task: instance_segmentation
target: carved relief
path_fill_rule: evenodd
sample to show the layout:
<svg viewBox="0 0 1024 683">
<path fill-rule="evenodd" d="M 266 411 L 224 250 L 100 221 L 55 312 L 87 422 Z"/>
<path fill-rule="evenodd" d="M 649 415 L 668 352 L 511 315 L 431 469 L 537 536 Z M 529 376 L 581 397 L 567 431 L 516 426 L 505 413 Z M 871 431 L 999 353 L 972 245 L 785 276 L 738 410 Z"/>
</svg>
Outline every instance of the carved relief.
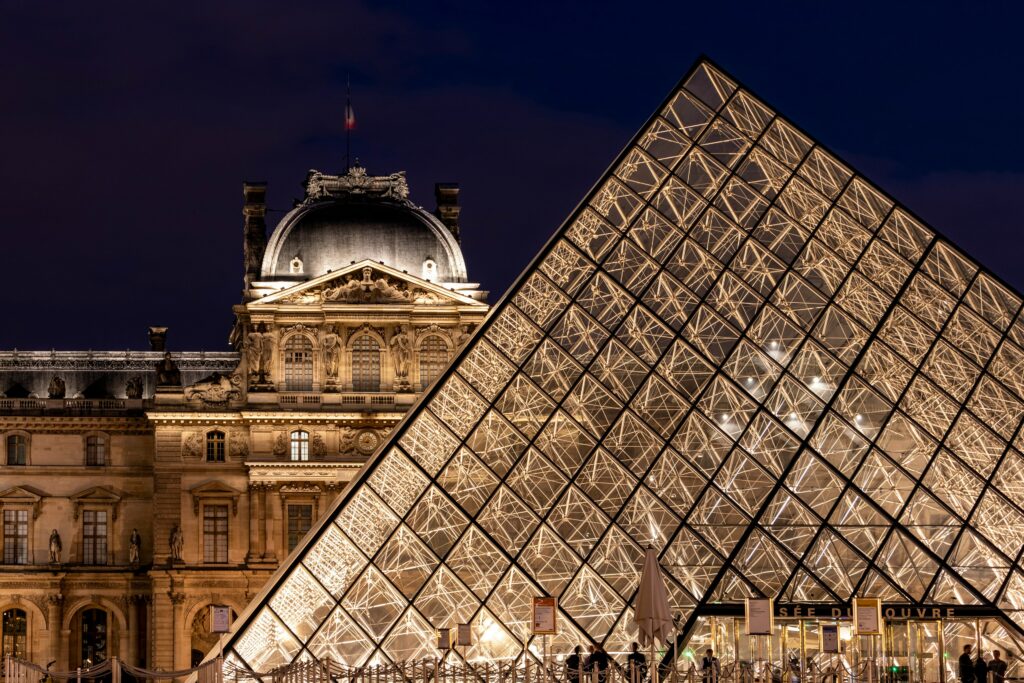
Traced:
<svg viewBox="0 0 1024 683">
<path fill-rule="evenodd" d="M 328 325 L 322 340 L 323 362 L 327 379 L 329 383 L 337 380 L 340 366 L 341 337 L 335 331 L 334 326 Z"/>
<path fill-rule="evenodd" d="M 425 305 L 434 305 L 446 303 L 447 299 L 438 293 L 411 286 L 406 282 L 381 275 L 374 277 L 374 270 L 370 267 L 364 267 L 361 272 L 361 277 L 350 276 L 343 282 L 335 280 L 321 287 L 304 290 L 283 298 L 281 302 L 297 304 L 310 304 L 330 302 L 361 304 L 388 303 L 409 303 Z"/>
<path fill-rule="evenodd" d="M 358 429 L 350 427 L 339 427 L 339 453 L 343 455 L 360 455 L 367 456 L 373 453 L 379 446 L 388 433 L 390 429 L 370 428 Z"/>
<path fill-rule="evenodd" d="M 408 376 L 413 344 L 411 335 L 408 331 L 407 326 L 403 325 L 392 337 L 389 343 L 395 370 L 396 386 L 400 388 L 408 387 L 409 383 Z"/>
<path fill-rule="evenodd" d="M 232 433 L 229 444 L 229 455 L 234 460 L 245 460 L 249 454 L 249 443 L 245 431 L 239 430 Z"/>
<path fill-rule="evenodd" d="M 273 355 L 274 335 L 266 331 L 265 326 L 261 324 L 259 329 L 254 328 L 246 337 L 243 347 L 247 364 L 248 374 L 252 383 L 259 385 L 267 383 L 270 366 Z"/>
<path fill-rule="evenodd" d="M 322 458 L 325 454 L 326 450 L 324 441 L 322 435 L 316 432 L 311 435 L 310 448 L 310 452 L 313 457 Z"/>
<path fill-rule="evenodd" d="M 127 379 L 125 390 L 126 399 L 140 399 L 143 397 L 144 385 L 143 378 L 138 376 Z"/>
<path fill-rule="evenodd" d="M 356 163 L 344 176 L 328 175 L 312 169 L 307 176 L 305 203 L 330 198 L 342 198 L 348 196 L 363 196 L 381 198 L 408 204 L 409 191 L 404 171 L 384 176 L 368 176 L 365 168 Z"/>
<path fill-rule="evenodd" d="M 52 399 L 61 399 L 65 397 L 66 393 L 66 385 L 64 379 L 55 375 L 51 380 L 48 387 L 48 397 Z"/>
<path fill-rule="evenodd" d="M 225 404 L 232 400 L 238 400 L 241 396 L 241 378 L 237 373 L 229 376 L 216 372 L 210 376 L 185 388 L 183 392 L 184 398 L 189 401 L 198 399 L 206 404 L 221 405 Z"/>
<path fill-rule="evenodd" d="M 288 453 L 288 441 L 284 433 L 278 433 L 275 438 L 272 451 L 273 455 L 278 456 L 286 456 Z"/>
<path fill-rule="evenodd" d="M 183 457 L 200 458 L 203 453 L 203 438 L 201 434 L 197 432 L 186 432 L 182 434 L 182 453 Z"/>
</svg>

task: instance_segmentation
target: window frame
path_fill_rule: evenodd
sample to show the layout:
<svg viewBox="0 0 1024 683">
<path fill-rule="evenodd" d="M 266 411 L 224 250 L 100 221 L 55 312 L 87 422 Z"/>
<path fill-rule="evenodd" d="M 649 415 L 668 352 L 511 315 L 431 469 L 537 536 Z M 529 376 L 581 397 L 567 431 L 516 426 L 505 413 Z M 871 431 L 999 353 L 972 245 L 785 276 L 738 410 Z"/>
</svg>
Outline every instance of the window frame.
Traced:
<svg viewBox="0 0 1024 683">
<path fill-rule="evenodd" d="M 9 654 L 15 657 L 25 659 L 28 655 L 28 650 L 29 642 L 27 637 L 30 630 L 29 625 L 29 611 L 16 606 L 9 606 L 0 612 L 0 658 Z M 21 625 L 24 630 L 21 634 L 14 633 L 9 637 L 14 641 L 12 649 L 8 649 L 8 627 L 7 615 L 13 612 L 21 612 Z M 21 648 L 18 647 L 18 635 L 21 635 Z"/>
<path fill-rule="evenodd" d="M 201 545 L 202 559 L 203 564 L 225 564 L 230 562 L 230 517 L 231 503 L 227 501 L 211 501 L 202 503 L 201 518 L 202 532 L 200 541 Z M 212 523 L 213 528 L 208 528 L 208 520 Z M 218 514 L 222 511 L 223 515 Z"/>
<path fill-rule="evenodd" d="M 85 465 L 88 467 L 104 467 L 110 464 L 109 456 L 110 452 L 109 446 L 110 442 L 109 436 L 104 433 L 93 432 L 84 435 Z M 100 457 L 98 462 L 96 457 L 97 453 Z"/>
<path fill-rule="evenodd" d="M 81 510 L 82 530 L 81 564 L 91 566 L 106 566 L 110 564 L 110 537 L 113 513 L 109 508 L 86 507 Z M 98 527 L 102 524 L 103 535 L 94 530 L 91 534 L 87 532 L 91 517 L 93 518 L 92 527 Z M 99 520 L 99 515 L 103 516 L 102 523 Z M 102 545 L 102 555 L 100 551 L 100 545 Z"/>
<path fill-rule="evenodd" d="M 305 462 L 309 460 L 310 442 L 310 432 L 304 429 L 300 428 L 289 431 L 289 445 L 288 454 L 290 462 Z"/>
<path fill-rule="evenodd" d="M 451 361 L 451 349 L 446 341 L 440 334 L 429 334 L 422 339 L 417 349 L 417 371 L 419 375 L 420 390 L 425 391 L 437 378 L 442 375 Z M 424 372 L 424 361 L 437 363 L 436 372 L 428 380 Z M 433 343 L 435 339 L 440 349 L 425 349 L 428 343 Z M 438 361 L 431 357 L 436 353 L 443 353 L 445 359 Z"/>
<path fill-rule="evenodd" d="M 205 462 L 210 463 L 225 463 L 227 460 L 227 434 L 223 430 L 217 429 L 206 432 L 204 440 Z"/>
<path fill-rule="evenodd" d="M 316 347 L 312 339 L 302 333 L 290 335 L 281 346 L 282 378 L 284 391 L 308 392 L 313 391 L 316 368 Z M 296 356 L 301 353 L 301 358 Z"/>
<path fill-rule="evenodd" d="M 353 338 L 349 346 L 350 361 L 349 366 L 351 382 L 353 392 L 368 393 L 377 393 L 381 391 L 383 371 L 382 366 L 382 353 L 384 346 L 375 336 L 366 332 L 362 332 Z"/>
<path fill-rule="evenodd" d="M 4 463 L 6 466 L 19 467 L 23 467 L 30 464 L 30 450 L 31 439 L 28 433 L 21 431 L 4 432 Z M 20 454 L 21 462 L 12 462 L 12 448 L 18 448 L 13 444 L 21 443 Z M 14 460 L 19 459 L 16 452 Z"/>
<path fill-rule="evenodd" d="M 33 516 L 30 508 L 5 505 L 0 516 L 0 536 L 2 536 L 2 546 L 3 554 L 0 559 L 4 565 L 19 566 L 32 564 L 32 526 Z M 8 513 L 12 513 L 12 517 L 23 513 L 25 534 L 16 534 L 12 536 L 8 534 Z M 24 537 L 24 561 L 16 561 L 17 548 L 12 548 L 9 556 L 8 549 L 9 543 L 12 539 L 16 540 Z M 15 561 L 8 561 L 8 556 L 15 557 Z M 21 521 L 14 521 L 13 524 L 20 525 Z"/>
<path fill-rule="evenodd" d="M 284 545 L 286 553 L 290 553 L 299 543 L 305 535 L 309 533 L 316 521 L 316 506 L 314 502 L 310 500 L 301 499 L 299 500 L 285 500 L 285 505 L 284 534 L 285 534 Z M 309 525 L 304 531 L 295 538 L 295 545 L 291 543 L 293 531 L 292 528 L 292 509 L 298 509 L 303 508 L 308 509 L 309 515 L 308 517 Z"/>
</svg>

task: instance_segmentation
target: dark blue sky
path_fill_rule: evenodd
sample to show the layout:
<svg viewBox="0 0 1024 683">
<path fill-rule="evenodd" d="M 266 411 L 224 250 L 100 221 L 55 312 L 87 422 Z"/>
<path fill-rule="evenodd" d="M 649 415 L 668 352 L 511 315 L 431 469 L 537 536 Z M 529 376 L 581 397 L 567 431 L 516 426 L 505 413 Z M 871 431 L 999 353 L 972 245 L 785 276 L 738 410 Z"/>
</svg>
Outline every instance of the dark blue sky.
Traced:
<svg viewBox="0 0 1024 683">
<path fill-rule="evenodd" d="M 462 191 L 464 248 L 470 273 L 498 298 L 700 53 L 707 55 L 1018 289 L 1024 285 L 1021 249 L 1024 187 L 1022 11 L 1012 3 L 660 3 L 313 2 L 99 3 L 0 0 L 0 247 L 4 271 L 0 349 L 145 349 L 147 325 L 169 325 L 172 349 L 224 349 L 241 283 L 241 180 L 268 179 L 271 208 L 288 209 L 308 168 L 337 172 L 343 165 L 342 119 L 346 73 L 351 73 L 358 127 L 353 150 L 373 174 L 406 169 L 414 200 L 432 209 L 434 181 L 459 181 Z"/>
</svg>

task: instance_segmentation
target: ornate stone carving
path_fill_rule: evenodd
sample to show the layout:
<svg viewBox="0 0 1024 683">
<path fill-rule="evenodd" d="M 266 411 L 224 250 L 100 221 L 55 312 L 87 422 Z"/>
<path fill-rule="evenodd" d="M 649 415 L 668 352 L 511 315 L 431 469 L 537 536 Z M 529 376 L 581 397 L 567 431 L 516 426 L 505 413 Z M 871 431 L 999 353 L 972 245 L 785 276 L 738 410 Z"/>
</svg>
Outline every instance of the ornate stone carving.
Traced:
<svg viewBox="0 0 1024 683">
<path fill-rule="evenodd" d="M 408 376 L 413 344 L 412 340 L 412 336 L 408 331 L 407 326 L 403 325 L 392 337 L 389 343 L 395 370 L 396 383 L 398 387 L 406 387 L 409 385 Z"/>
<path fill-rule="evenodd" d="M 60 376 L 54 375 L 51 380 L 48 387 L 48 397 L 52 399 L 63 399 L 66 394 L 66 385 L 64 380 Z"/>
<path fill-rule="evenodd" d="M 167 594 L 172 604 L 177 605 L 183 605 L 186 599 L 186 595 L 183 593 L 177 593 L 169 590 Z"/>
<path fill-rule="evenodd" d="M 294 333 L 308 333 L 316 339 L 318 340 L 320 332 L 318 328 L 308 326 L 302 323 L 298 323 L 284 329 L 283 334 L 288 335 Z"/>
<path fill-rule="evenodd" d="M 253 329 L 246 337 L 243 347 L 247 363 L 247 368 L 251 381 L 256 384 L 266 384 L 273 355 L 274 338 L 273 334 L 265 331 L 265 326 L 261 325 L 259 329 Z"/>
<path fill-rule="evenodd" d="M 49 540 L 49 560 L 51 564 L 61 564 L 62 544 L 61 538 L 56 528 L 54 528 L 51 533 Z"/>
<path fill-rule="evenodd" d="M 241 461 L 246 459 L 249 455 L 249 443 L 245 432 L 241 430 L 232 432 L 229 443 L 229 454 L 232 459 Z"/>
<path fill-rule="evenodd" d="M 143 378 L 139 376 L 129 378 L 126 382 L 125 393 L 127 399 L 139 399 L 143 398 L 144 386 Z"/>
<path fill-rule="evenodd" d="M 284 433 L 278 433 L 275 438 L 272 453 L 276 456 L 286 456 L 288 453 L 288 440 Z"/>
<path fill-rule="evenodd" d="M 339 437 L 339 453 L 343 455 L 347 454 L 351 455 L 356 454 L 367 456 L 373 453 L 388 434 L 389 429 L 371 428 L 358 429 L 350 427 L 340 427 L 338 431 Z"/>
<path fill-rule="evenodd" d="M 222 405 L 241 397 L 241 378 L 237 373 L 229 376 L 217 372 L 185 388 L 183 392 L 184 398 L 189 401 L 197 399 L 207 404 Z"/>
<path fill-rule="evenodd" d="M 142 539 L 137 529 L 133 528 L 129 537 L 129 563 L 134 567 L 139 565 L 140 561 L 140 555 Z"/>
<path fill-rule="evenodd" d="M 470 338 L 470 325 L 461 325 L 453 331 L 452 339 L 457 349 L 462 347 Z"/>
<path fill-rule="evenodd" d="M 92 352 L 78 351 L 42 352 L 35 351 L 0 351 L 0 370 L 39 370 L 56 372 L 75 371 L 137 372 L 150 373 L 165 354 L 148 351 Z M 227 371 L 238 363 L 238 354 L 232 352 L 214 353 L 213 352 L 177 353 L 176 365 L 183 370 L 211 372 L 215 370 Z"/>
<path fill-rule="evenodd" d="M 182 435 L 182 454 L 184 457 L 199 458 L 202 456 L 203 446 L 203 439 L 201 434 L 197 432 L 187 432 Z"/>
<path fill-rule="evenodd" d="M 322 436 L 319 432 L 315 432 L 311 435 L 310 450 L 311 455 L 318 458 L 322 458 L 325 454 L 326 450 L 324 441 Z"/>
<path fill-rule="evenodd" d="M 325 372 L 328 382 L 332 382 L 337 380 L 340 364 L 341 338 L 335 331 L 334 326 L 328 326 L 322 340 L 323 359 Z"/>
<path fill-rule="evenodd" d="M 358 431 L 350 427 L 340 427 L 338 431 L 339 447 L 339 453 L 343 454 L 351 452 L 354 448 L 357 432 Z"/>
<path fill-rule="evenodd" d="M 376 277 L 373 268 L 367 266 L 362 269 L 360 276 L 351 275 L 344 281 L 336 280 L 326 283 L 322 286 L 294 293 L 281 300 L 286 303 L 303 304 L 313 304 L 327 302 L 358 304 L 402 303 L 409 304 L 436 305 L 446 303 L 446 298 L 435 292 L 411 286 L 407 283 L 378 273 Z"/>
<path fill-rule="evenodd" d="M 306 182 L 306 195 L 304 202 L 308 203 L 328 198 L 343 198 L 353 196 L 362 196 L 386 199 L 402 203 L 408 203 L 409 191 L 404 171 L 384 176 L 369 176 L 364 168 L 357 163 L 343 176 L 328 175 L 315 170 L 309 170 Z"/>
<path fill-rule="evenodd" d="M 183 533 L 179 525 L 175 525 L 171 531 L 168 541 L 171 562 L 181 562 L 184 543 Z"/>
<path fill-rule="evenodd" d="M 181 373 L 171 356 L 170 351 L 164 354 L 163 360 L 156 365 L 157 383 L 157 387 L 166 386 L 181 386 Z"/>
<path fill-rule="evenodd" d="M 47 604 L 58 606 L 63 604 L 65 598 L 62 594 L 56 593 L 58 594 L 50 594 L 46 595 L 46 600 Z"/>
</svg>

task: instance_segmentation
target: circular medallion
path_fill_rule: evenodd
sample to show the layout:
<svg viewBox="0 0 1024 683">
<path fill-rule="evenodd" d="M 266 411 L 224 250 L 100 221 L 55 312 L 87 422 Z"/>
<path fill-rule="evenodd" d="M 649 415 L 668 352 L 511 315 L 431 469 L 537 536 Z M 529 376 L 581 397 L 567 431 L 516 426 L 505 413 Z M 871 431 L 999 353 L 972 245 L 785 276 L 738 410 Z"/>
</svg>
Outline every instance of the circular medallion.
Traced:
<svg viewBox="0 0 1024 683">
<path fill-rule="evenodd" d="M 367 455 L 372 454 L 380 444 L 380 437 L 374 430 L 364 430 L 359 432 L 356 438 L 356 449 L 361 453 Z"/>
</svg>

